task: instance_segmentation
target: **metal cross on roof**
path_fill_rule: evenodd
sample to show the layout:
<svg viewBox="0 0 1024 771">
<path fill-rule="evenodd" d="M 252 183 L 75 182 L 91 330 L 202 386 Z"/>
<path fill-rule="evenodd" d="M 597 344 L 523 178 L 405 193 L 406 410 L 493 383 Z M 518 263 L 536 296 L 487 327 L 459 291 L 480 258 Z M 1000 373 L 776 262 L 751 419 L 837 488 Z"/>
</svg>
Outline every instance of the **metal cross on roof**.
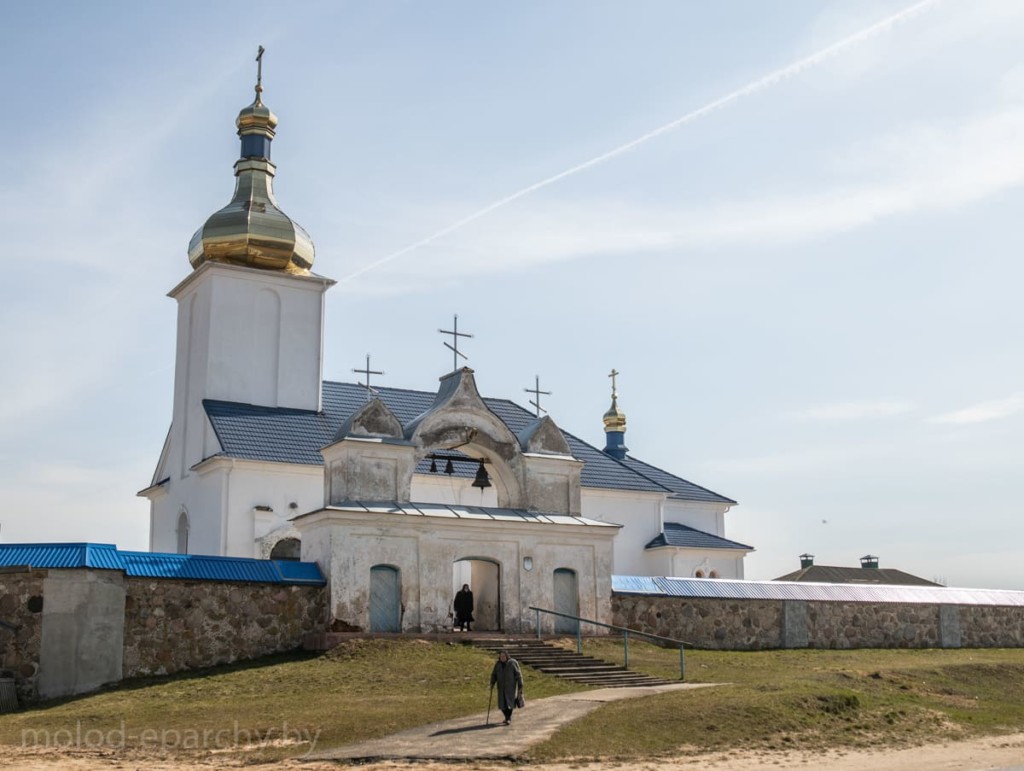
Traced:
<svg viewBox="0 0 1024 771">
<path fill-rule="evenodd" d="M 539 383 L 539 375 L 535 375 L 535 389 L 524 388 L 525 392 L 534 394 L 536 400 L 530 400 L 530 404 L 536 408 L 536 416 L 540 417 L 541 412 L 547 413 L 547 410 L 540 406 L 540 395 L 551 395 L 552 392 L 540 390 Z"/>
<path fill-rule="evenodd" d="M 616 378 L 620 374 L 614 367 L 608 375 L 612 380 L 612 394 L 613 398 L 617 397 Z"/>
<path fill-rule="evenodd" d="M 365 369 L 352 369 L 353 373 L 357 373 L 365 375 L 366 381 L 364 386 L 367 391 L 367 398 L 369 399 L 371 394 L 375 394 L 377 393 L 370 385 L 370 375 L 384 375 L 386 372 L 372 370 L 370 367 L 370 362 L 371 358 L 369 352 L 366 355 L 366 364 Z"/>
<path fill-rule="evenodd" d="M 262 78 L 262 59 L 265 49 L 262 45 L 259 45 L 258 50 L 258 54 L 256 58 L 256 61 L 258 65 L 257 82 L 255 90 L 256 91 L 258 99 L 263 89 L 261 84 Z"/>
<path fill-rule="evenodd" d="M 453 336 L 453 345 L 446 341 L 443 344 L 453 352 L 453 371 L 458 370 L 458 357 L 469 360 L 467 356 L 458 350 L 459 337 L 472 338 L 472 334 L 458 331 L 458 315 L 454 314 L 453 331 L 438 329 L 439 333 Z"/>
</svg>

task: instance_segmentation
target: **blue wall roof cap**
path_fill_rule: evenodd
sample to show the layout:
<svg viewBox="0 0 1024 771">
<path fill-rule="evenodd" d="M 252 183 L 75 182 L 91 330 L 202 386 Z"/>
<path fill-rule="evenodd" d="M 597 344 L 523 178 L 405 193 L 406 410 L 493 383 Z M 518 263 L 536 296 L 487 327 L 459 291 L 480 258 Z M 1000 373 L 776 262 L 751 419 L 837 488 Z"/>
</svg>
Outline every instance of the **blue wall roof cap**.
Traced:
<svg viewBox="0 0 1024 771">
<path fill-rule="evenodd" d="M 326 585 L 317 564 L 308 562 L 266 560 L 262 559 L 145 552 L 121 551 L 111 544 L 71 543 L 35 543 L 31 544 L 0 544 L 0 567 L 22 565 L 43 569 L 62 569 L 85 568 L 120 570 L 131 577 L 281 584 L 286 585 Z"/>
</svg>

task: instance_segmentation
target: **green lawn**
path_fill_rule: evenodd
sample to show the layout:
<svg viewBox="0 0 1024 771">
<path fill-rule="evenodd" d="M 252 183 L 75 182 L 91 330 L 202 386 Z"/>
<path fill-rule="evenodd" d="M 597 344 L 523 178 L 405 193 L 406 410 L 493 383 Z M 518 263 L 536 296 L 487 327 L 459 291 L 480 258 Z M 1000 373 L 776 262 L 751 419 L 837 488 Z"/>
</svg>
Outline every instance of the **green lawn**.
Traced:
<svg viewBox="0 0 1024 771">
<path fill-rule="evenodd" d="M 530 760 L 540 762 L 571 758 L 636 759 L 681 752 L 747 748 L 816 748 L 915 744 L 930 739 L 1024 730 L 1024 650 L 804 651 L 729 652 L 686 651 L 687 681 L 730 684 L 613 703 L 562 729 L 531 752 Z M 317 735 L 317 750 L 379 736 L 424 723 L 485 711 L 492 655 L 469 646 L 412 640 L 354 641 L 327 654 L 282 656 L 190 675 L 134 681 L 87 696 L 47 704 L 0 717 L 0 744 L 21 746 L 25 731 L 65 731 L 60 740 L 94 738 L 124 729 L 127 748 L 167 748 L 171 754 L 189 755 L 216 747 L 218 730 L 226 743 L 278 738 L 287 725 L 288 741 L 243 754 L 250 761 L 301 755 L 310 747 L 297 739 Z M 631 668 L 674 679 L 678 674 L 678 652 L 631 642 Z M 580 688 L 524 668 L 530 700 Z M 587 640 L 583 651 L 611 660 L 621 656 L 621 643 Z"/>
<path fill-rule="evenodd" d="M 791 748 L 812 750 L 832 747 L 907 746 L 934 739 L 1024 730 L 1024 650 L 877 650 L 831 651 L 815 650 L 743 652 L 686 651 L 686 681 L 732 684 L 716 688 L 664 694 L 642 700 L 612 703 L 564 729 L 530 754 L 537 761 L 570 758 L 636 759 L 677 752 L 725 750 L 733 747 L 773 749 Z M 630 642 L 630 667 L 669 678 L 678 677 L 678 652 Z M 586 641 L 583 652 L 621 662 L 622 642 Z"/>
<path fill-rule="evenodd" d="M 91 695 L 49 703 L 12 714 L 0 715 L 0 743 L 19 746 L 27 729 L 30 743 L 44 743 L 45 736 L 65 744 L 73 736 L 80 747 L 91 739 L 117 745 L 123 722 L 126 747 L 189 752 L 245 743 L 248 736 L 257 745 L 264 737 L 278 738 L 286 729 L 292 741 L 245 754 L 247 758 L 269 759 L 306 753 L 310 746 L 294 740 L 317 735 L 317 750 L 379 736 L 422 724 L 487 710 L 492 654 L 466 645 L 435 643 L 416 640 L 356 640 L 325 654 L 278 656 L 247 664 L 218 668 L 189 675 L 131 681 Z M 535 698 L 570 692 L 580 688 L 525 668 L 526 690 Z"/>
</svg>

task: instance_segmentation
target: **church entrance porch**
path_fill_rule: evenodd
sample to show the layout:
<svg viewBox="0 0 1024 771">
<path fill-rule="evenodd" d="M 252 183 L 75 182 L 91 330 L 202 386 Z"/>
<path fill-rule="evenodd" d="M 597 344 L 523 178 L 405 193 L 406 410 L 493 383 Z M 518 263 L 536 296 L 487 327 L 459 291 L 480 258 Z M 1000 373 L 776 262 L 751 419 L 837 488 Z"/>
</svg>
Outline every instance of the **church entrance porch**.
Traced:
<svg viewBox="0 0 1024 771">
<path fill-rule="evenodd" d="M 500 566 L 497 562 L 483 558 L 468 557 L 454 561 L 452 572 L 452 598 L 464 584 L 468 584 L 473 594 L 474 604 L 473 616 L 474 620 L 472 627 L 474 631 L 502 631 Z"/>
</svg>

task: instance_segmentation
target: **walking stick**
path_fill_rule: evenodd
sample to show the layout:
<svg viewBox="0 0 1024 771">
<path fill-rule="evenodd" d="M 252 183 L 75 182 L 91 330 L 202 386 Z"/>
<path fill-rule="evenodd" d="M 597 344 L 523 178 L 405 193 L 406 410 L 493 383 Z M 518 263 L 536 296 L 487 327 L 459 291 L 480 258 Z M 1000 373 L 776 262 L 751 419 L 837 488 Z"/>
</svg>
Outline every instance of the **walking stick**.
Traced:
<svg viewBox="0 0 1024 771">
<path fill-rule="evenodd" d="M 485 725 L 489 725 L 489 715 L 491 708 L 491 703 L 493 695 L 494 687 L 493 682 L 490 687 L 486 721 Z"/>
</svg>

